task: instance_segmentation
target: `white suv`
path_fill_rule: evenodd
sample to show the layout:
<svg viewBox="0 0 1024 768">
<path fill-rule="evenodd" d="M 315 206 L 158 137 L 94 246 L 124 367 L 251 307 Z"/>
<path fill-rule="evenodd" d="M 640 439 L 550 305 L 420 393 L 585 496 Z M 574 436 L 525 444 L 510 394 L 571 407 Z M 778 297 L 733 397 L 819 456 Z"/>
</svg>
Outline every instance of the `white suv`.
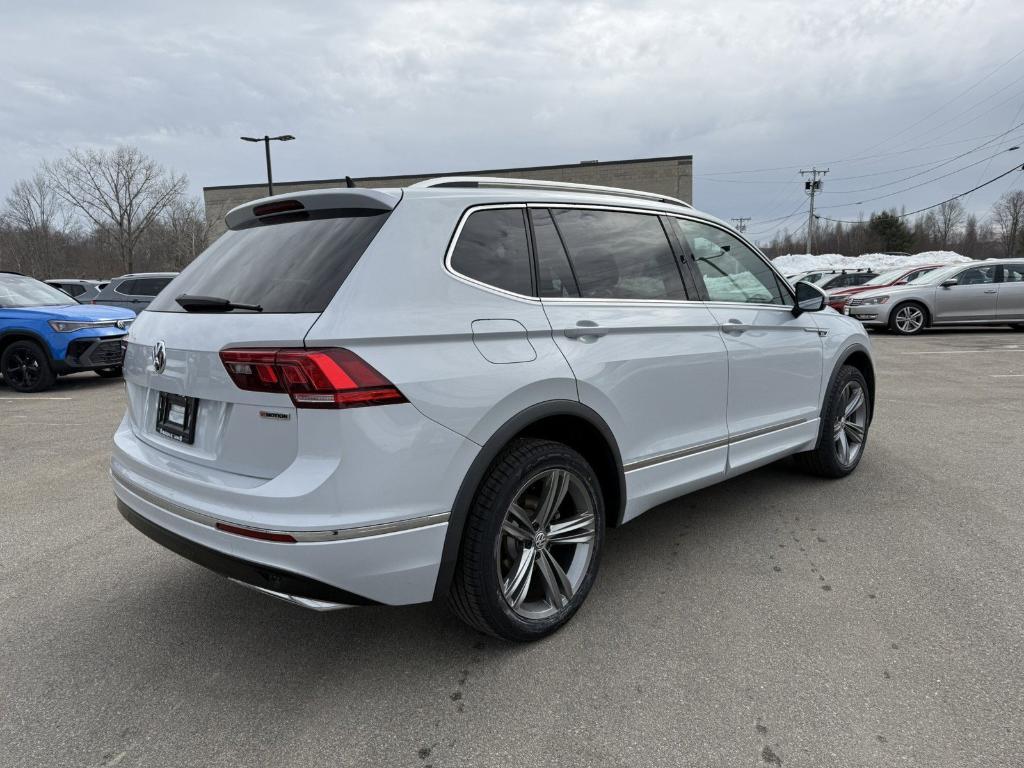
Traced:
<svg viewBox="0 0 1024 768">
<path fill-rule="evenodd" d="M 500 179 L 445 177 L 401 189 L 337 189 L 272 197 L 238 207 L 226 216 L 228 231 L 156 298 L 130 329 L 124 366 L 129 406 L 115 437 L 112 472 L 120 512 L 136 527 L 169 549 L 246 585 L 316 610 L 361 604 L 409 604 L 445 597 L 459 616 L 482 631 L 517 641 L 538 638 L 566 623 L 585 598 L 597 573 L 606 526 L 622 525 L 655 505 L 794 453 L 817 474 L 837 478 L 854 470 L 862 455 L 872 414 L 874 379 L 868 338 L 859 323 L 825 308 L 825 294 L 804 282 L 793 288 L 756 249 L 726 225 L 673 198 L 625 190 Z"/>
</svg>

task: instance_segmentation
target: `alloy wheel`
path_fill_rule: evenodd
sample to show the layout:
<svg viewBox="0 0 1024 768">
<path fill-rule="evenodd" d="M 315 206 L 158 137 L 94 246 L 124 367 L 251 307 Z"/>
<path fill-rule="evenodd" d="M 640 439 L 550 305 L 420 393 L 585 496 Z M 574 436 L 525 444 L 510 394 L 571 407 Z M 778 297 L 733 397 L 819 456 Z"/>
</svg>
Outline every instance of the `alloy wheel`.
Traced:
<svg viewBox="0 0 1024 768">
<path fill-rule="evenodd" d="M 16 349 L 9 352 L 3 372 L 4 378 L 14 389 L 25 389 L 33 387 L 39 382 L 42 376 L 41 363 L 31 351 L 24 349 Z"/>
<path fill-rule="evenodd" d="M 496 546 L 495 557 L 502 594 L 511 609 L 520 617 L 533 620 L 549 617 L 567 606 L 586 577 L 594 550 L 596 517 L 582 479 L 568 469 L 547 469 L 530 478 L 520 489 L 505 514 Z"/>
<path fill-rule="evenodd" d="M 839 413 L 835 422 L 833 435 L 838 459 L 844 466 L 849 466 L 855 462 L 863 449 L 867 430 L 867 400 L 862 386 L 857 381 L 851 381 L 843 388 L 839 401 Z"/>
<path fill-rule="evenodd" d="M 921 329 L 924 323 L 924 313 L 919 307 L 912 305 L 908 305 L 899 308 L 896 313 L 895 318 L 895 323 L 898 329 L 904 333 L 914 333 Z"/>
</svg>

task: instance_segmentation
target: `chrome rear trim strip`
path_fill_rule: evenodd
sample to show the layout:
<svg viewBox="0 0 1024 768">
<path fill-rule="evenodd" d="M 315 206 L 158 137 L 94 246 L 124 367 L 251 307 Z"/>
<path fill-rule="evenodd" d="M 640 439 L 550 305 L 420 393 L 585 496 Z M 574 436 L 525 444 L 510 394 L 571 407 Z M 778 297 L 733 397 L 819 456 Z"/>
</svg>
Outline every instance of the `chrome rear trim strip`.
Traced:
<svg viewBox="0 0 1024 768">
<path fill-rule="evenodd" d="M 318 611 L 329 611 L 353 607 L 346 604 L 324 601 L 292 595 L 275 591 L 252 584 L 230 577 L 227 580 L 247 588 L 261 593 L 299 606 L 308 609 Z"/>
<path fill-rule="evenodd" d="M 163 510 L 196 523 L 215 528 L 218 522 L 262 533 L 288 535 L 300 543 L 338 541 L 363 538 L 407 531 L 448 522 L 451 513 L 446 512 L 415 518 L 349 528 L 317 530 L 287 530 L 265 529 L 228 520 L 220 520 L 156 495 L 133 482 L 115 469 L 111 467 L 111 475 L 117 485 L 147 502 Z"/>
</svg>

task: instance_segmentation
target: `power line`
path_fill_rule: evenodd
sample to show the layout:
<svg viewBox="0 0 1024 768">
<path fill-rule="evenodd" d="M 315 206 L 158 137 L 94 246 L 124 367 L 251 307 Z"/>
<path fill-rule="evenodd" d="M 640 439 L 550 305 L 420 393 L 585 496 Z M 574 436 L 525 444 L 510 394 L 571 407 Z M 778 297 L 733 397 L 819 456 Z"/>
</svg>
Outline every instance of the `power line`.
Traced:
<svg viewBox="0 0 1024 768">
<path fill-rule="evenodd" d="M 897 137 L 925 122 L 951 104 L 977 87 L 997 72 L 1024 54 L 1024 47 L 1007 60 L 997 66 L 992 70 L 961 92 L 944 103 L 939 107 L 917 121 L 885 139 L 863 150 L 868 151 L 891 141 Z"/>
<path fill-rule="evenodd" d="M 1016 171 L 1024 171 L 1024 165 L 1015 166 L 1003 173 L 995 177 L 964 192 L 932 205 L 912 211 L 896 215 L 896 218 L 905 218 L 926 211 L 970 194 L 999 180 L 1011 174 Z M 857 224 L 863 221 L 843 220 L 822 216 L 815 216 L 816 219 L 840 223 Z"/>
</svg>

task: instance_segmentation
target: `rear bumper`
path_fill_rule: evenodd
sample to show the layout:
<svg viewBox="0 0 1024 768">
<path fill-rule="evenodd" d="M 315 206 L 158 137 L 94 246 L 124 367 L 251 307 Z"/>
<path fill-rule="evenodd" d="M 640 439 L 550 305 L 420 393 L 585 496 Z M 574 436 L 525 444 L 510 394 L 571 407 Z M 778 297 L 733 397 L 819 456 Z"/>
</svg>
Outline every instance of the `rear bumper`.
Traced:
<svg viewBox="0 0 1024 768">
<path fill-rule="evenodd" d="M 121 514 L 142 533 L 175 553 L 231 579 L 307 607 L 321 610 L 352 605 L 382 604 L 399 605 L 431 601 L 448 524 L 446 515 L 443 522 L 433 522 L 434 518 L 407 521 L 410 526 L 400 530 L 369 527 L 347 533 L 364 535 L 344 539 L 345 531 L 332 539 L 288 542 L 258 540 L 216 529 L 217 521 L 158 497 L 124 477 L 115 476 L 113 485 Z"/>
<path fill-rule="evenodd" d="M 122 516 L 139 531 L 157 543 L 185 558 L 230 579 L 302 605 L 308 603 L 306 607 L 339 607 L 374 604 L 374 601 L 301 575 L 251 562 L 202 545 L 159 526 L 133 510 L 118 498 L 117 507 Z"/>
</svg>

